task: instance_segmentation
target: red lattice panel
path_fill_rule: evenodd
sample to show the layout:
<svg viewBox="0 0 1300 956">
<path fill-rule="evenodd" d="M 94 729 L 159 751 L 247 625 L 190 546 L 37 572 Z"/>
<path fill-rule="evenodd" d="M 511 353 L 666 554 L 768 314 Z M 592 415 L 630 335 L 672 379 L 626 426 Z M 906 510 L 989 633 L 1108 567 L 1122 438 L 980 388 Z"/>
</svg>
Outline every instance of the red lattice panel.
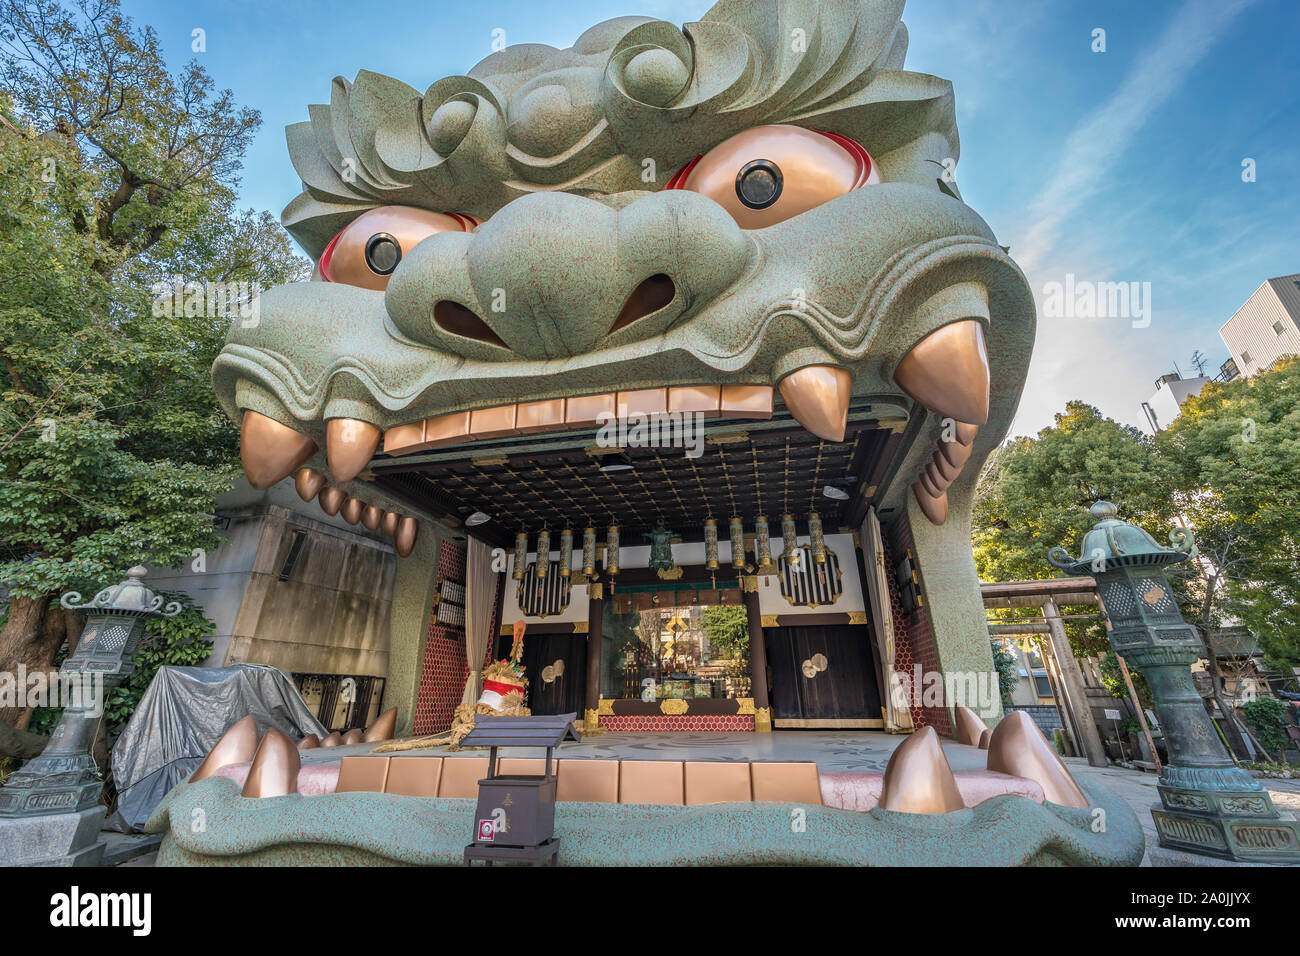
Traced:
<svg viewBox="0 0 1300 956">
<path fill-rule="evenodd" d="M 423 659 L 412 733 L 417 735 L 440 733 L 449 729 L 453 721 L 455 708 L 460 702 L 469 673 L 465 655 L 465 643 L 460 631 L 437 624 L 435 615 L 431 615 Z M 465 578 L 466 552 L 464 545 L 453 541 L 443 541 L 439 550 L 437 573 L 444 578 L 463 582 Z M 497 631 L 496 602 L 494 598 L 490 635 Z M 491 661 L 495 641 L 489 638 L 484 663 Z"/>
<path fill-rule="evenodd" d="M 598 718 L 599 727 L 605 730 L 615 732 L 754 732 L 754 715 L 687 715 L 603 715 Z"/>
<path fill-rule="evenodd" d="M 921 607 L 909 619 L 902 611 L 901 599 L 894 565 L 914 546 L 908 517 L 904 514 L 891 527 L 885 541 L 887 556 L 886 567 L 891 607 L 895 624 L 895 669 L 914 683 L 915 665 L 920 664 L 921 675 L 941 672 L 927 608 Z M 922 684 L 909 702 L 909 710 L 915 727 L 933 726 L 943 736 L 952 736 L 948 713 L 945 706 L 925 707 L 915 701 L 925 691 Z"/>
</svg>

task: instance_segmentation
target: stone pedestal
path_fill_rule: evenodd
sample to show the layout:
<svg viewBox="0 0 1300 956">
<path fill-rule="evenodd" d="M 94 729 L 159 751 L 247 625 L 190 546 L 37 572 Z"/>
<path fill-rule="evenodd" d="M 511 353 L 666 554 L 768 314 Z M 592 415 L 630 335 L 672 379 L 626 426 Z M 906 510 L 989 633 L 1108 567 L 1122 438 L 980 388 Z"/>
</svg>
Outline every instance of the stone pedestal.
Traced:
<svg viewBox="0 0 1300 956">
<path fill-rule="evenodd" d="M 1190 664 L 1199 657 L 1199 646 L 1176 640 L 1177 630 L 1164 633 L 1165 647 L 1136 646 L 1129 634 L 1122 653 L 1143 672 L 1156 700 L 1156 709 L 1170 749 L 1170 763 L 1164 766 L 1157 785 L 1162 804 L 1151 811 L 1163 846 L 1239 861 L 1291 863 L 1300 861 L 1300 822 L 1280 816 L 1269 795 L 1249 772 L 1235 766 L 1221 742 L 1191 678 Z"/>
<path fill-rule="evenodd" d="M 105 846 L 99 839 L 107 808 L 100 804 L 83 810 L 45 815 L 0 818 L 0 866 L 98 866 L 102 864 Z"/>
</svg>

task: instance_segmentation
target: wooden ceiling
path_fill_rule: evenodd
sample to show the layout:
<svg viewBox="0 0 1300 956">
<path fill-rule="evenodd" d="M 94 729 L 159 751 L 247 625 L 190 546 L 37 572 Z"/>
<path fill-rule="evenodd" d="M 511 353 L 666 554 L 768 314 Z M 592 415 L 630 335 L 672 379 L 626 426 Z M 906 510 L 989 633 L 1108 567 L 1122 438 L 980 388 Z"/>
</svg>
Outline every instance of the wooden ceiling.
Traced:
<svg viewBox="0 0 1300 956">
<path fill-rule="evenodd" d="M 388 492 L 455 524 L 477 510 L 492 516 L 472 533 L 493 543 L 508 546 L 517 532 L 573 528 L 579 547 L 582 528 L 591 523 L 601 529 L 618 522 L 627 545 L 643 543 L 642 534 L 661 522 L 683 540 L 701 540 L 703 522 L 711 516 L 718 521 L 720 537 L 726 539 L 728 518 L 738 513 L 748 523 L 759 514 L 767 516 L 773 537 L 779 535 L 780 514 L 794 513 L 802 530 L 804 516 L 815 509 L 828 531 L 860 522 L 870 496 L 864 492 L 880 484 L 902 437 L 870 420 L 850 423 L 843 443 L 825 442 L 791 420 L 710 427 L 702 455 L 692 460 L 682 448 L 604 449 L 576 441 L 512 450 L 510 446 L 466 447 L 433 461 L 376 463 L 373 480 Z M 826 497 L 822 491 L 828 484 L 849 494 L 847 501 Z M 602 471 L 600 466 L 617 462 L 634 466 L 628 470 Z"/>
</svg>

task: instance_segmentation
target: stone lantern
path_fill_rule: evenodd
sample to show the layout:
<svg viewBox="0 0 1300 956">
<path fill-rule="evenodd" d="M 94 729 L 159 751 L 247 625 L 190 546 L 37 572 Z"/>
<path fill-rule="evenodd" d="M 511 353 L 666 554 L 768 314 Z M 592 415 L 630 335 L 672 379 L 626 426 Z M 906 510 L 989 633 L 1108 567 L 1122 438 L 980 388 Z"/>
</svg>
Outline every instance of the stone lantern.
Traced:
<svg viewBox="0 0 1300 956">
<path fill-rule="evenodd" d="M 66 592 L 59 601 L 64 608 L 86 611 L 86 621 L 78 646 L 60 667 L 59 677 L 63 714 L 44 751 L 11 775 L 0 793 L 0 861 L 22 865 L 98 865 L 104 849 L 98 838 L 106 809 L 98 802 L 104 781 L 90 752 L 109 692 L 131 674 L 133 654 L 151 617 L 173 617 L 181 611 L 179 602 L 167 603 L 143 584 L 144 566 L 131 567 L 124 581 L 99 592 L 90 602 L 82 605 L 80 593 Z"/>
<path fill-rule="evenodd" d="M 1073 558 L 1061 547 L 1052 548 L 1047 559 L 1069 575 L 1094 577 L 1111 627 L 1109 636 L 1113 649 L 1146 677 L 1170 754 L 1156 785 L 1162 802 L 1151 809 L 1162 846 L 1240 861 L 1283 863 L 1300 861 L 1300 823 L 1280 817 L 1268 794 L 1248 771 L 1235 766 L 1194 686 L 1190 666 L 1204 654 L 1203 641 L 1182 616 L 1163 567 L 1193 557 L 1193 536 L 1183 527 L 1170 531 L 1171 548 L 1162 547 L 1148 533 L 1117 518 L 1116 505 L 1099 500 L 1090 510 L 1097 523 L 1085 536 L 1080 558 Z"/>
</svg>

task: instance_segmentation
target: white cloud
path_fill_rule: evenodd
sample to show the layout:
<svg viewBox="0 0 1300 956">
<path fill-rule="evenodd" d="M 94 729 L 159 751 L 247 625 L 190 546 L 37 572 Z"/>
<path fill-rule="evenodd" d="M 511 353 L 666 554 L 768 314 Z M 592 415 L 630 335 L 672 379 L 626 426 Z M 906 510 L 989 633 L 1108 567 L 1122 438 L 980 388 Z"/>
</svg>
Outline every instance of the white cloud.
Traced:
<svg viewBox="0 0 1300 956">
<path fill-rule="evenodd" d="M 1107 173 L 1114 168 L 1146 121 L 1180 86 L 1236 17 L 1240 15 L 1254 0 L 1188 0 L 1150 50 L 1144 53 L 1113 95 L 1079 123 L 1062 146 L 1061 159 L 1051 180 L 1028 207 L 1029 226 L 1018 243 L 1017 259 L 1027 271 L 1037 269 L 1051 253 L 1060 231 L 1106 181 Z M 1113 52 L 1095 55 L 1118 56 Z"/>
<path fill-rule="evenodd" d="M 1076 125 L 1061 148 L 1060 160 L 1046 185 L 1026 208 L 1027 225 L 1012 239 L 1013 253 L 1041 304 L 1035 351 L 1011 434 L 1030 434 L 1047 425 L 1069 400 L 1084 399 L 1120 421 L 1143 426 L 1140 404 L 1153 393 L 1155 376 L 1185 359 L 1198 344 L 1203 349 L 1218 342 L 1188 343 L 1185 311 L 1179 309 L 1172 290 L 1180 283 L 1172 264 L 1159 258 L 1116 268 L 1116 244 L 1125 231 L 1122 220 L 1142 217 L 1142 210 L 1131 209 L 1099 233 L 1087 219 L 1110 173 L 1124 158 L 1146 121 L 1175 93 L 1232 22 L 1254 0 L 1189 0 L 1125 77 L 1115 92 Z M 1151 326 L 1138 330 L 1123 318 L 1073 319 L 1045 317 L 1041 307 L 1044 284 L 1062 281 L 1067 272 L 1088 281 L 1151 281 L 1153 312 Z"/>
</svg>

